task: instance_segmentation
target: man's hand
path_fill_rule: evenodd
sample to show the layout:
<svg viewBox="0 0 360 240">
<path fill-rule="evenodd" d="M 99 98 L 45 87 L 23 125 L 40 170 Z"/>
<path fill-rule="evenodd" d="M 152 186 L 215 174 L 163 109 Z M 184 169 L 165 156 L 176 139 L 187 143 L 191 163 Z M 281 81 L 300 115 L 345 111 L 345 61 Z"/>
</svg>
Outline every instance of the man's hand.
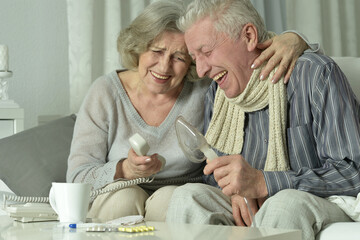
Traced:
<svg viewBox="0 0 360 240">
<path fill-rule="evenodd" d="M 279 66 L 272 80 L 273 83 L 276 83 L 281 77 L 285 73 L 284 83 L 288 82 L 291 74 L 295 66 L 295 64 L 299 56 L 309 47 L 304 40 L 294 33 L 287 33 L 280 35 L 276 36 L 264 42 L 257 45 L 257 48 L 263 50 L 260 56 L 255 59 L 251 68 L 255 68 L 259 66 L 267 60 L 269 61 L 262 70 L 261 75 L 261 79 L 265 79 L 274 68 L 278 65 Z"/>
<path fill-rule="evenodd" d="M 237 194 L 247 198 L 262 198 L 267 196 L 268 194 L 263 174 L 261 171 L 251 167 L 245 160 L 241 155 L 230 155 L 217 158 L 213 160 L 206 165 L 203 173 L 207 175 L 213 173 L 215 179 L 225 195 L 231 196 Z"/>
<path fill-rule="evenodd" d="M 233 215 L 235 222 L 237 226 L 251 226 L 253 220 L 250 213 L 249 208 L 250 207 L 253 214 L 255 215 L 263 204 L 265 202 L 266 198 L 256 199 L 251 199 L 247 198 L 247 201 L 249 206 L 247 206 L 244 200 L 244 198 L 239 195 L 233 195 L 231 198 L 232 207 Z"/>
</svg>

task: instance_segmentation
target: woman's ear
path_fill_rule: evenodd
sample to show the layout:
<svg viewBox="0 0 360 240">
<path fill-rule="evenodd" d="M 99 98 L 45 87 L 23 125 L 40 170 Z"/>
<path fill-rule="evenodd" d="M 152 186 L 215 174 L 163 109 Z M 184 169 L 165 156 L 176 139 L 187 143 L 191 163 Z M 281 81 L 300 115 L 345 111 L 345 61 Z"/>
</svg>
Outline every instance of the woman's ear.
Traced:
<svg viewBox="0 0 360 240">
<path fill-rule="evenodd" d="M 253 24 L 249 23 L 247 24 L 245 24 L 242 30 L 242 35 L 244 36 L 246 44 L 247 44 L 247 50 L 250 52 L 257 48 L 256 47 L 258 43 L 258 35 L 256 27 Z"/>
</svg>

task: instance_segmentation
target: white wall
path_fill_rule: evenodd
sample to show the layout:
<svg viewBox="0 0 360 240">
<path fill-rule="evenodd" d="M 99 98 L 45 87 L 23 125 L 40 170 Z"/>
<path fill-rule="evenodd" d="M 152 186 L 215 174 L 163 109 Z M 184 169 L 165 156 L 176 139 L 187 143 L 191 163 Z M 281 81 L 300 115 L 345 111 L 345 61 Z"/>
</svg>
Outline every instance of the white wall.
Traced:
<svg viewBox="0 0 360 240">
<path fill-rule="evenodd" d="M 69 92 L 68 69 L 68 45 L 66 4 L 66 0 L 0 0 L 0 44 L 6 44 L 9 48 L 9 66 L 11 71 L 13 71 L 13 76 L 8 79 L 9 83 L 9 98 L 14 100 L 25 110 L 25 129 L 38 125 L 38 117 L 45 115 L 64 115 L 69 114 Z"/>
<path fill-rule="evenodd" d="M 38 125 L 38 118 L 47 119 L 48 115 L 65 115 L 70 114 L 69 70 L 68 47 L 67 0 L 0 0 L 0 44 L 8 44 L 10 59 L 10 69 L 14 74 L 9 80 L 9 97 L 17 102 L 25 111 L 25 130 Z M 254 5 L 265 19 L 268 29 L 279 33 L 283 31 L 286 25 L 285 12 L 285 0 L 272 0 L 271 4 L 265 0 L 252 0 Z M 153 0 L 120 0 L 126 11 L 121 13 L 121 22 L 126 25 L 133 19 L 134 12 L 138 12 Z M 104 0 L 96 0 L 94 18 L 100 19 L 100 23 L 104 24 L 103 8 Z M 96 33 L 93 40 L 96 46 L 101 45 L 101 35 L 104 30 L 104 25 L 95 24 Z M 91 82 L 104 72 L 101 64 L 93 64 Z M 103 60 L 103 48 L 95 47 L 92 51 L 95 60 Z M 313 34 L 304 32 L 311 40 Z M 304 25 L 304 29 L 311 29 L 313 26 Z M 192 0 L 184 0 L 189 3 Z M 292 0 L 299 2 L 303 0 Z"/>
<path fill-rule="evenodd" d="M 48 121 L 52 119 L 52 115 L 65 115 L 70 114 L 69 65 L 68 54 L 67 0 L 0 0 L 0 44 L 8 44 L 10 57 L 9 62 L 11 71 L 13 71 L 13 75 L 9 80 L 9 97 L 17 102 L 25 110 L 25 130 L 38 125 L 40 116 L 40 121 Z M 129 13 L 123 12 L 121 20 L 126 26 L 132 18 L 131 11 L 141 11 L 143 7 L 150 3 L 150 0 L 130 0 L 125 2 L 122 0 L 122 4 L 134 7 Z M 263 15 L 268 6 L 261 0 L 253 0 L 255 5 Z M 100 68 L 102 64 L 95 64 L 92 70 L 94 75 L 92 81 L 104 70 Z M 102 13 L 102 3 L 95 1 L 97 12 Z M 101 53 L 100 48 L 95 48 L 93 53 L 96 60 Z M 96 26 L 96 30 L 101 32 L 104 26 Z M 277 0 L 275 4 L 280 5 L 282 0 Z M 98 18 L 104 18 L 102 16 L 94 14 Z M 98 37 L 93 40 L 98 42 Z M 185 0 L 186 3 L 192 0 Z M 271 29 L 274 30 L 271 26 L 267 26 Z M 278 23 L 274 25 L 284 25 Z"/>
</svg>

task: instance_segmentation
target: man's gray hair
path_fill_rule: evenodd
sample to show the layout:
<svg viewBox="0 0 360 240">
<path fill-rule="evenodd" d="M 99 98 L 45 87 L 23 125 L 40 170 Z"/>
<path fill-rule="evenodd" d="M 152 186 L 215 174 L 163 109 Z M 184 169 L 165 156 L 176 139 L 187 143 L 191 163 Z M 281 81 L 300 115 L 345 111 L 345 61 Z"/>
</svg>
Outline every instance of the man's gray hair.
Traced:
<svg viewBox="0 0 360 240">
<path fill-rule="evenodd" d="M 248 23 L 254 24 L 258 32 L 258 41 L 262 42 L 268 39 L 268 35 L 262 17 L 258 13 L 249 0 L 195 0 L 188 5 L 186 13 L 179 19 L 178 24 L 179 28 L 184 32 L 192 26 L 197 21 L 206 17 L 210 17 L 214 22 L 215 29 L 219 32 L 223 32 L 230 36 L 233 39 L 238 38 L 243 26 Z"/>
</svg>

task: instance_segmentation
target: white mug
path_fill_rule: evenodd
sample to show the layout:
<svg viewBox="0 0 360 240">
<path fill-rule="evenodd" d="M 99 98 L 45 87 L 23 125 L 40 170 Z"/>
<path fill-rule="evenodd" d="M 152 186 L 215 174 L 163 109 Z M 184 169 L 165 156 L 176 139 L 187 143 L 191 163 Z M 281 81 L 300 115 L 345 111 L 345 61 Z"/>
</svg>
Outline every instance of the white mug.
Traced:
<svg viewBox="0 0 360 240">
<path fill-rule="evenodd" d="M 74 223 L 85 222 L 90 200 L 90 195 L 91 185 L 84 183 L 59 183 L 53 182 L 50 191 L 49 196 L 49 200 L 50 204 L 59 217 L 59 222 Z"/>
</svg>

